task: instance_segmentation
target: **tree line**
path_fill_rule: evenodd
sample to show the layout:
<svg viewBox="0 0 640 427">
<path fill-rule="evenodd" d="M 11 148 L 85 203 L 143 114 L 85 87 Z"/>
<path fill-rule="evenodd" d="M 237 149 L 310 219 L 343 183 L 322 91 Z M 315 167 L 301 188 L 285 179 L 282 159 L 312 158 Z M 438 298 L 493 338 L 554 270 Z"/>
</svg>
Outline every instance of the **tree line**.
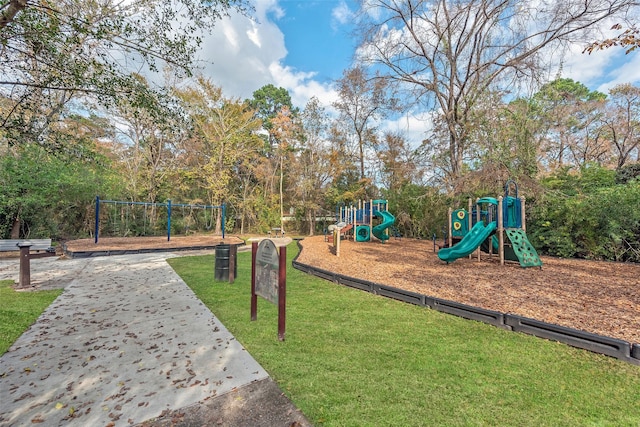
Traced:
<svg viewBox="0 0 640 427">
<path fill-rule="evenodd" d="M 241 233 L 264 233 L 276 226 L 293 233 L 322 233 L 337 205 L 361 199 L 385 198 L 397 219 L 397 230 L 406 237 L 441 238 L 448 206 L 466 206 L 466 198 L 502 194 L 505 181 L 515 178 L 528 201 L 531 242 L 545 254 L 639 262 L 640 88 L 629 84 L 616 86 L 606 94 L 590 90 L 579 82 L 561 77 L 542 84 L 547 66 L 544 54 L 579 37 L 587 38 L 599 22 L 630 10 L 631 2 L 582 2 L 565 2 L 546 8 L 529 2 L 475 2 L 451 3 L 446 1 L 364 2 L 357 22 L 362 30 L 357 64 L 336 81 L 337 101 L 323 106 L 316 97 L 303 106 L 293 106 L 288 90 L 267 84 L 245 100 L 225 96 L 224 89 L 192 70 L 191 60 L 198 38 L 188 36 L 210 27 L 232 9 L 249 15 L 250 7 L 244 2 L 208 2 L 206 14 L 196 17 L 202 4 L 183 0 L 183 13 L 192 20 L 174 20 L 177 12 L 160 2 L 102 4 L 65 3 L 56 10 L 48 3 L 7 2 L 0 20 L 2 59 L 0 153 L 0 237 L 51 237 L 61 239 L 92 236 L 95 195 L 114 200 L 228 205 L 226 229 Z M 405 133 L 384 131 L 381 124 L 409 112 L 428 114 L 432 127 L 421 142 L 410 141 Z M 135 51 L 132 58 L 154 68 L 164 65 L 164 84 L 150 84 L 142 74 L 132 73 L 123 58 Z M 211 211 L 207 229 L 220 232 L 222 216 Z M 173 40 L 162 30 L 172 21 L 182 23 Z M 135 214 L 146 222 L 162 213 L 146 210 Z M 131 219 L 125 211 L 113 212 L 113 222 Z M 529 96 L 522 96 L 524 86 L 537 89 Z M 119 230 L 130 235 L 144 233 L 141 229 Z M 533 15 L 544 30 L 529 24 Z"/>
</svg>

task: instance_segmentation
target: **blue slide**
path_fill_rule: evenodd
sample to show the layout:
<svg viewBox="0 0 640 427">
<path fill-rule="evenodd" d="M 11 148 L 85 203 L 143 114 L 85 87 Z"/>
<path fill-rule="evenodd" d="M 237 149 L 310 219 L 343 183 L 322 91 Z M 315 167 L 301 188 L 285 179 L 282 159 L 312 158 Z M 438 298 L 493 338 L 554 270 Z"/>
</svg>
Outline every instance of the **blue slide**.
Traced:
<svg viewBox="0 0 640 427">
<path fill-rule="evenodd" d="M 387 211 L 375 211 L 374 215 L 382 219 L 382 223 L 372 228 L 372 232 L 375 237 L 383 241 L 388 240 L 389 236 L 384 231 L 395 223 L 395 218 L 392 214 Z"/>
<path fill-rule="evenodd" d="M 483 222 L 476 223 L 471 230 L 459 243 L 452 247 L 440 249 L 438 252 L 438 257 L 442 260 L 448 263 L 469 255 L 479 247 L 495 230 L 497 226 L 497 221 L 493 221 L 485 226 Z"/>
</svg>

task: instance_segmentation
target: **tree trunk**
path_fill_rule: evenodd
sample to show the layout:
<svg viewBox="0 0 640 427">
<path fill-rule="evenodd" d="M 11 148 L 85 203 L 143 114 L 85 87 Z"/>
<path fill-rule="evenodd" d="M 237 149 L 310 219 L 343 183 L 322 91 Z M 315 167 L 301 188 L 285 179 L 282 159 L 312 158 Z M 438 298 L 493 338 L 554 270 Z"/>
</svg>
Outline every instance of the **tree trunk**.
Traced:
<svg viewBox="0 0 640 427">
<path fill-rule="evenodd" d="M 215 234 L 220 235 L 222 234 L 222 227 L 221 229 L 222 223 L 222 212 L 220 208 L 218 211 L 217 209 L 216 217 Z"/>
<path fill-rule="evenodd" d="M 313 209 L 307 209 L 307 217 L 309 224 L 309 236 L 314 236 L 315 226 L 315 214 Z"/>
<path fill-rule="evenodd" d="M 450 161 L 451 175 L 456 181 L 460 176 L 462 169 L 463 144 L 461 143 L 461 139 L 455 132 L 451 132 L 449 139 L 449 153 Z"/>
<path fill-rule="evenodd" d="M 358 137 L 359 146 L 360 174 L 360 178 L 363 179 L 365 178 L 364 161 L 364 142 L 363 142 L 361 134 L 359 132 Z"/>
<path fill-rule="evenodd" d="M 284 179 L 283 166 L 283 160 L 284 156 L 282 155 L 280 158 L 280 181 L 279 185 L 280 207 L 280 223 L 281 231 L 284 235 L 285 232 L 284 223 L 283 216 L 284 218 L 283 196 L 283 183 Z"/>
<path fill-rule="evenodd" d="M 20 219 L 17 215 L 12 225 L 10 236 L 11 239 L 19 239 L 20 237 L 20 227 L 21 223 Z"/>
</svg>

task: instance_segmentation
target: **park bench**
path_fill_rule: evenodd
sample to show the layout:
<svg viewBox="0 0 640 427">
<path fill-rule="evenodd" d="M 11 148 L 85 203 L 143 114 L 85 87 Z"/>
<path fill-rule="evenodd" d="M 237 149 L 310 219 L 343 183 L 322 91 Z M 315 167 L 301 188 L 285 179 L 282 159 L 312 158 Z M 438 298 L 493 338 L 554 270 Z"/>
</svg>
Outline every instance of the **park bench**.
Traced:
<svg viewBox="0 0 640 427">
<path fill-rule="evenodd" d="M 44 251 L 47 253 L 55 252 L 55 248 L 52 247 L 52 239 L 4 239 L 0 241 L 0 252 L 19 251 L 20 249 L 19 244 L 22 242 L 27 242 L 31 243 L 29 250 L 37 252 Z"/>
<path fill-rule="evenodd" d="M 275 235 L 275 237 L 284 237 L 284 231 L 282 231 L 280 227 L 275 227 L 270 231 L 269 232 L 269 237 L 271 237 L 272 231 Z"/>
<path fill-rule="evenodd" d="M 30 260 L 45 257 L 56 256 L 55 249 L 51 245 L 51 239 L 6 239 L 0 241 L 0 252 L 16 251 L 20 251 L 20 263 L 19 288 L 26 288 L 30 286 Z"/>
</svg>

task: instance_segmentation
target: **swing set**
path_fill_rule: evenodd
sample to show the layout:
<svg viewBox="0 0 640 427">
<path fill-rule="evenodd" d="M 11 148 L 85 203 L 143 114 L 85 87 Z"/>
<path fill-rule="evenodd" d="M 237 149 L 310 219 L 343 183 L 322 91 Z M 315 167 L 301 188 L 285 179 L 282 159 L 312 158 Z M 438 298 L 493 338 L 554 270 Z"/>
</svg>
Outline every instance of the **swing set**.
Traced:
<svg viewBox="0 0 640 427">
<path fill-rule="evenodd" d="M 94 239 L 96 245 L 99 240 L 101 221 L 101 204 L 104 209 L 103 216 L 106 216 L 112 233 L 125 237 L 130 234 L 134 223 L 138 229 L 135 234 L 144 236 L 153 231 L 152 222 L 162 214 L 166 214 L 166 229 L 167 241 L 171 241 L 172 213 L 177 208 L 181 208 L 184 221 L 182 225 L 186 233 L 194 221 L 194 209 L 201 209 L 204 213 L 204 228 L 209 231 L 213 226 L 216 209 L 221 211 L 221 230 L 223 240 L 225 236 L 226 205 L 217 206 L 193 204 L 179 204 L 173 203 L 168 199 L 166 203 L 102 200 L 96 195 Z M 141 218 L 134 213 L 134 208 L 142 211 Z M 207 219 L 207 210 L 211 210 L 210 215 Z M 107 205 L 111 205 L 111 212 L 108 211 Z M 140 231 L 140 223 L 140 219 L 143 227 Z M 189 214 L 184 214 L 188 208 Z M 157 208 L 163 209 L 161 213 Z"/>
</svg>

